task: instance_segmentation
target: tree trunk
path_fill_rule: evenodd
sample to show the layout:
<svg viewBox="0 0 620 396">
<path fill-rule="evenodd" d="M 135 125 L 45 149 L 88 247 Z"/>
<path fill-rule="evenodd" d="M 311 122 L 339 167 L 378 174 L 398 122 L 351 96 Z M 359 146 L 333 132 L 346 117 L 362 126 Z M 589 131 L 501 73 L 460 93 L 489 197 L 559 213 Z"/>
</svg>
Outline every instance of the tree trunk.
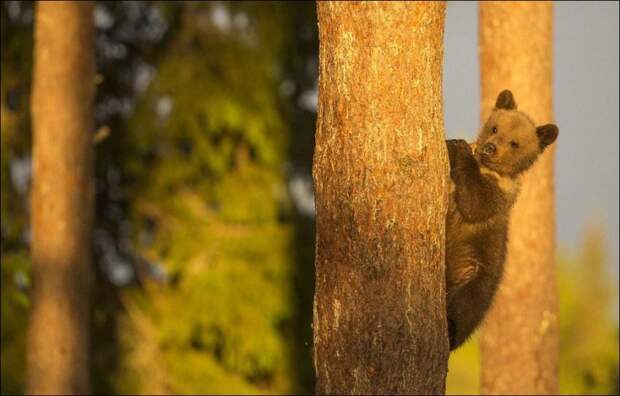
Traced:
<svg viewBox="0 0 620 396">
<path fill-rule="evenodd" d="M 442 91 L 443 36 L 445 4 L 438 2 L 319 2 L 318 7 L 320 54 L 318 116 L 313 174 L 316 194 L 316 288 L 314 306 L 314 355 L 318 394 L 439 394 L 444 392 L 448 353 L 445 296 L 444 260 L 445 221 L 448 192 L 448 165 L 443 132 Z"/>
<path fill-rule="evenodd" d="M 524 176 L 522 190 L 512 211 L 509 229 L 507 256 L 504 276 L 492 308 L 485 322 L 481 344 L 482 362 L 481 391 L 485 394 L 558 394 L 558 307 L 555 272 L 554 179 L 553 174 L 554 146 L 547 149 L 528 173 Z M 552 122 L 552 4 L 547 2 L 480 2 L 480 55 L 482 90 L 481 118 L 486 121 L 498 93 L 504 89 L 512 90 L 520 109 L 528 113 L 538 125 Z"/>
<path fill-rule="evenodd" d="M 83 394 L 89 392 L 89 286 L 91 278 L 91 233 L 94 195 L 92 130 L 95 70 L 92 13 L 94 4 L 86 2 L 38 2 L 36 15 L 32 105 L 33 137 L 32 228 L 31 252 L 32 256 L 32 290 L 27 352 L 27 394 Z"/>
</svg>

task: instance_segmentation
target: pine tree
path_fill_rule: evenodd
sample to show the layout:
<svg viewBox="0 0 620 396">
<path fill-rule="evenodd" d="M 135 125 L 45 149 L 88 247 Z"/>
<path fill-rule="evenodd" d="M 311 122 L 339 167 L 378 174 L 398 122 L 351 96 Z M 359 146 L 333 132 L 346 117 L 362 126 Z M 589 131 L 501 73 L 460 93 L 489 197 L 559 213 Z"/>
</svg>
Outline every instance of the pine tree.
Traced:
<svg viewBox="0 0 620 396">
<path fill-rule="evenodd" d="M 31 309 L 27 347 L 27 394 L 83 394 L 89 391 L 89 296 L 91 273 L 91 235 L 94 189 L 93 176 L 92 109 L 95 91 L 95 67 L 92 18 L 93 4 L 86 2 L 39 2 L 36 12 L 32 107 L 33 131 L 32 240 L 31 244 L 32 264 L 32 280 Z"/>
<path fill-rule="evenodd" d="M 436 394 L 444 392 L 448 352 L 445 306 L 444 265 L 444 226 L 447 203 L 447 159 L 444 141 L 441 92 L 445 3 L 390 3 L 322 2 L 318 4 L 319 36 L 319 105 L 313 175 L 315 184 L 317 217 L 316 286 L 314 313 L 314 354 L 318 393 L 357 394 Z"/>
<path fill-rule="evenodd" d="M 554 148 L 550 147 L 524 176 L 521 192 L 512 210 L 509 228 L 507 255 L 504 276 L 492 308 L 486 319 L 481 341 L 482 365 L 481 385 L 483 394 L 558 394 L 558 353 L 559 345 L 558 306 L 555 267 Z M 504 89 L 512 89 L 520 109 L 528 113 L 538 125 L 553 122 L 552 108 L 552 4 L 547 2 L 481 2 L 480 7 L 480 55 L 482 90 L 481 119 L 486 120 L 498 93 Z"/>
</svg>

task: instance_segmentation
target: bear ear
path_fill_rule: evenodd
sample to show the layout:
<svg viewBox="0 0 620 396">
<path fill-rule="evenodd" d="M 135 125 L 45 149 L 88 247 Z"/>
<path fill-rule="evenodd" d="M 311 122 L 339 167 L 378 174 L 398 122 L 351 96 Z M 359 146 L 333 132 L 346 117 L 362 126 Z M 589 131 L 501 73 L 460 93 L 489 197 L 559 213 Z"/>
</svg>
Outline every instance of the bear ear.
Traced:
<svg viewBox="0 0 620 396">
<path fill-rule="evenodd" d="M 517 110 L 517 105 L 514 99 L 512 92 L 509 90 L 503 90 L 498 96 L 496 101 L 495 108 L 496 109 Z"/>
<path fill-rule="evenodd" d="M 559 130 L 557 126 L 553 124 L 545 124 L 536 128 L 537 137 L 538 136 L 541 149 L 543 149 L 554 142 L 559 134 Z"/>
</svg>

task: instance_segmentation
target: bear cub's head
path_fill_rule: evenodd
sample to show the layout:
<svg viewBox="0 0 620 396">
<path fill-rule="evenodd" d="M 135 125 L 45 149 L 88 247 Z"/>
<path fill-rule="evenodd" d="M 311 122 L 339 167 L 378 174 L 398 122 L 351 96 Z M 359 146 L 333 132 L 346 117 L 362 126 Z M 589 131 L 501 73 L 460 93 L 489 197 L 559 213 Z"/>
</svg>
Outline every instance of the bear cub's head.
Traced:
<svg viewBox="0 0 620 396">
<path fill-rule="evenodd" d="M 495 106 L 490 116 L 476 140 L 474 154 L 479 164 L 503 176 L 515 177 L 529 168 L 546 148 L 556 140 L 559 132 L 558 127 L 552 123 L 536 127 L 528 116 L 517 110 L 517 106 L 511 91 L 505 90 L 498 95 Z"/>
</svg>

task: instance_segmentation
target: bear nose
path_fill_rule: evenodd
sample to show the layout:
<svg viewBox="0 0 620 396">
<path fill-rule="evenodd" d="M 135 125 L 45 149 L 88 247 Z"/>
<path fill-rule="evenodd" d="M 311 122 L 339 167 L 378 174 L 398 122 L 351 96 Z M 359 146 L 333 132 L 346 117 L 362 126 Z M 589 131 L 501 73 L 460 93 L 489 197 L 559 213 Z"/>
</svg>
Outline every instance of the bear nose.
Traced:
<svg viewBox="0 0 620 396">
<path fill-rule="evenodd" d="M 483 145 L 482 151 L 483 153 L 490 156 L 496 153 L 496 146 L 492 143 L 487 143 Z"/>
</svg>

